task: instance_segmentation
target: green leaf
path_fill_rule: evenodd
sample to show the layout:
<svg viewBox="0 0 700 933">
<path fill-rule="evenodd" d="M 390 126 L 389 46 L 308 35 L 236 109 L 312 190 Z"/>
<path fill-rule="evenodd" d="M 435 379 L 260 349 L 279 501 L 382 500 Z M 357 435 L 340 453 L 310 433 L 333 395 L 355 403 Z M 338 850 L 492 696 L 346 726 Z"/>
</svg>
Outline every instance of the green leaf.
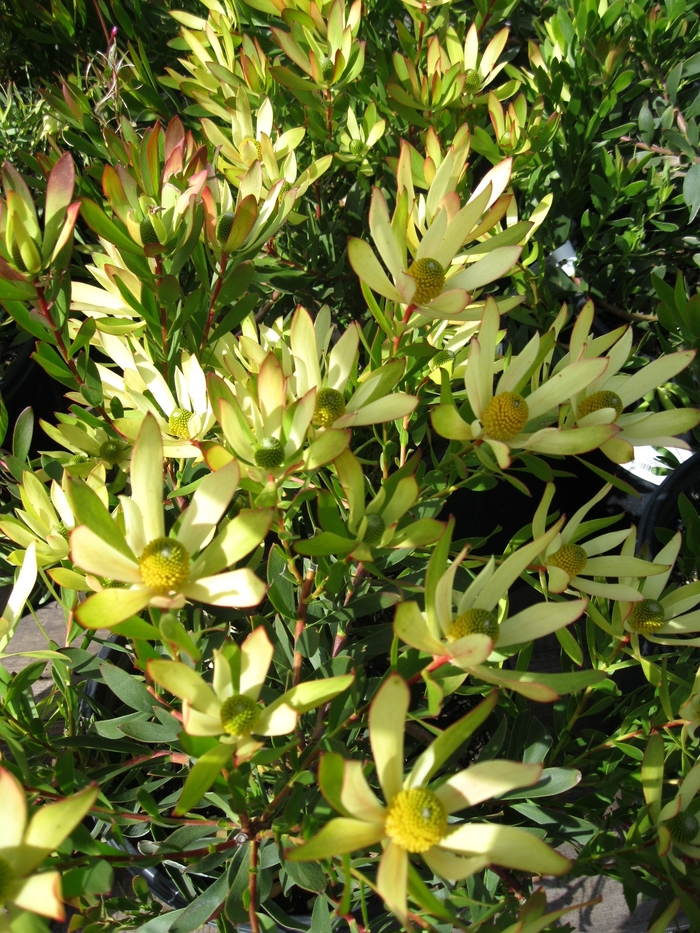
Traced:
<svg viewBox="0 0 700 933">
<path fill-rule="evenodd" d="M 103 679 L 115 695 L 127 705 L 133 709 L 151 713 L 156 702 L 155 698 L 151 695 L 143 682 L 115 665 L 110 663 L 103 663 L 100 668 Z"/>
<path fill-rule="evenodd" d="M 229 890 L 224 910 L 226 916 L 232 923 L 237 924 L 248 923 L 248 912 L 243 903 L 243 895 L 248 891 L 249 885 L 250 846 L 246 844 L 234 854 L 227 875 L 229 882 Z"/>
<path fill-rule="evenodd" d="M 696 162 L 690 167 L 685 176 L 683 184 L 683 197 L 685 204 L 689 207 L 690 211 L 689 222 L 692 222 L 700 209 L 700 162 Z"/>
<path fill-rule="evenodd" d="M 307 556 L 321 556 L 338 555 L 343 556 L 351 552 L 356 545 L 357 541 L 328 532 L 322 532 L 311 539 L 296 542 L 294 546 L 296 551 L 300 554 Z"/>
<path fill-rule="evenodd" d="M 579 666 L 583 666 L 583 655 L 582 650 L 578 643 L 567 627 L 556 629 L 555 634 L 561 646 L 574 663 Z"/>
<path fill-rule="evenodd" d="M 326 876 L 320 866 L 315 862 L 299 862 L 283 861 L 284 868 L 291 879 L 297 886 L 311 892 L 320 892 L 324 890 L 327 882 Z"/>
<path fill-rule="evenodd" d="M 140 255 L 144 254 L 142 248 L 138 245 L 111 220 L 107 216 L 99 205 L 87 197 L 81 200 L 81 215 L 90 228 L 99 236 L 114 244 L 121 250 Z"/>
<path fill-rule="evenodd" d="M 476 707 L 459 720 L 450 726 L 436 738 L 417 760 L 411 772 L 411 786 L 420 786 L 432 776 L 488 717 L 495 707 L 498 701 L 498 691 L 494 690 Z"/>
<path fill-rule="evenodd" d="M 176 741 L 181 727 L 177 721 L 173 719 L 172 724 L 166 725 L 159 723 L 149 722 L 134 720 L 122 723 L 118 729 L 125 735 L 143 742 L 164 743 L 168 744 Z"/>
<path fill-rule="evenodd" d="M 202 755 L 188 774 L 181 794 L 175 809 L 175 815 L 182 816 L 198 804 L 204 795 L 210 788 L 226 765 L 232 759 L 233 746 L 220 743 Z"/>
<path fill-rule="evenodd" d="M 450 922 L 455 919 L 455 915 L 449 908 L 449 901 L 444 901 L 437 898 L 421 878 L 414 866 L 409 861 L 408 868 L 408 892 L 417 903 L 431 914 L 445 921 Z"/>
<path fill-rule="evenodd" d="M 225 871 L 216 881 L 190 903 L 177 918 L 170 928 L 170 933 L 191 933 L 204 925 L 212 916 L 228 895 L 228 875 Z"/>
<path fill-rule="evenodd" d="M 500 796 L 498 800 L 530 798 L 563 794 L 578 784 L 582 775 L 578 770 L 570 768 L 548 768 L 543 770 L 542 774 L 538 782 L 533 786 L 512 791 Z"/>
<path fill-rule="evenodd" d="M 164 643 L 169 643 L 177 645 L 180 649 L 188 654 L 193 661 L 198 661 L 201 657 L 201 652 L 192 638 L 181 622 L 180 622 L 175 613 L 167 612 L 162 615 L 159 624 L 159 630 Z"/>
<path fill-rule="evenodd" d="M 81 480 L 71 480 L 68 489 L 68 495 L 77 523 L 85 525 L 108 544 L 133 561 L 134 557 L 124 537 L 96 492 Z"/>
<path fill-rule="evenodd" d="M 72 869 L 62 873 L 62 893 L 64 900 L 88 894 L 107 894 L 111 889 L 113 882 L 113 871 L 111 866 L 108 862 L 95 858 L 91 858 L 87 865 Z"/>
<path fill-rule="evenodd" d="M 4 400 L 0 393 L 0 444 L 1 446 L 6 436 L 9 423 L 9 415 Z"/>
<path fill-rule="evenodd" d="M 331 920 L 332 914 L 324 897 L 320 896 L 315 899 L 311 920 L 310 933 L 332 933 L 332 922 Z"/>
<path fill-rule="evenodd" d="M 32 443 L 32 436 L 34 432 L 34 413 L 31 408 L 25 408 L 19 415 L 15 424 L 15 428 L 12 434 L 12 454 L 19 460 L 26 460 Z"/>
</svg>

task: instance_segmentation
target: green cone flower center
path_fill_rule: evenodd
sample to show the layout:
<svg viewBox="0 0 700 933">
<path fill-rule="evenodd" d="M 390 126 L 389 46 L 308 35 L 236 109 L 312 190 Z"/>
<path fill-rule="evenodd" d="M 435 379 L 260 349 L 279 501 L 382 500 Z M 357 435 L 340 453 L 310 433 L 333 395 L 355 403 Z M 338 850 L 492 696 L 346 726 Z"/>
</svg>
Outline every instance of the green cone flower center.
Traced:
<svg viewBox="0 0 700 933">
<path fill-rule="evenodd" d="M 188 580 L 190 569 L 190 557 L 184 546 L 174 538 L 163 537 L 155 539 L 148 544 L 141 555 L 139 562 L 141 576 L 145 585 L 161 593 L 167 593 L 173 590 L 179 590 Z"/>
<path fill-rule="evenodd" d="M 321 72 L 323 80 L 325 84 L 330 84 L 333 80 L 335 68 L 334 62 L 329 57 L 323 57 L 320 62 Z"/>
<path fill-rule="evenodd" d="M 285 194 L 291 189 L 291 185 L 289 181 L 285 179 L 283 182 L 278 195 L 278 202 L 281 201 Z"/>
<path fill-rule="evenodd" d="M 68 462 L 68 465 L 81 465 L 88 462 L 88 457 L 83 454 L 78 453 L 71 457 Z"/>
<path fill-rule="evenodd" d="M 646 599 L 634 604 L 628 619 L 629 627 L 635 632 L 642 633 L 654 632 L 662 628 L 665 623 L 665 612 L 661 603 L 653 599 Z"/>
<path fill-rule="evenodd" d="M 504 392 L 493 397 L 484 410 L 481 419 L 485 433 L 493 439 L 503 442 L 509 441 L 521 432 L 527 423 L 529 416 L 529 410 L 526 400 L 521 396 L 512 392 Z"/>
<path fill-rule="evenodd" d="M 427 851 L 439 842 L 444 836 L 447 826 L 447 816 L 444 806 L 434 793 L 424 788 L 414 788 L 400 791 L 389 806 L 385 822 L 385 832 L 398 846 L 411 853 L 419 853 Z"/>
<path fill-rule="evenodd" d="M 688 844 L 692 842 L 700 829 L 700 824 L 695 816 L 681 811 L 665 823 L 673 840 L 682 844 Z"/>
<path fill-rule="evenodd" d="M 431 372 L 439 368 L 447 365 L 455 359 L 455 355 L 453 351 L 446 349 L 439 352 L 430 360 L 429 367 Z"/>
<path fill-rule="evenodd" d="M 223 702 L 220 712 L 221 724 L 225 732 L 233 736 L 246 736 L 252 731 L 256 724 L 260 713 L 260 707 L 253 699 L 245 695 L 231 696 Z"/>
<path fill-rule="evenodd" d="M 139 231 L 140 236 L 143 246 L 155 244 L 159 242 L 154 226 L 150 219 L 147 217 L 140 222 Z"/>
<path fill-rule="evenodd" d="M 496 643 L 498 639 L 499 629 L 497 617 L 495 612 L 479 608 L 472 608 L 456 617 L 450 624 L 447 635 L 448 642 L 452 642 L 456 640 L 475 633 L 488 635 Z"/>
<path fill-rule="evenodd" d="M 616 412 L 616 416 L 615 420 L 622 414 L 624 407 L 622 400 L 617 393 L 610 391 L 600 391 L 592 394 L 580 402 L 577 409 L 577 416 L 579 419 L 595 411 L 605 408 L 613 408 Z"/>
<path fill-rule="evenodd" d="M 500 135 L 498 142 L 500 147 L 506 149 L 512 147 L 512 134 L 508 131 L 507 131 Z"/>
<path fill-rule="evenodd" d="M 314 422 L 317 426 L 325 428 L 329 427 L 340 417 L 344 414 L 346 410 L 343 396 L 338 390 L 331 388 L 322 388 L 317 392 L 314 416 Z"/>
<path fill-rule="evenodd" d="M 217 222 L 215 234 L 217 239 L 220 243 L 225 243 L 230 235 L 234 220 L 234 216 L 233 212 L 226 212 L 220 216 Z"/>
<path fill-rule="evenodd" d="M 190 434 L 188 428 L 189 422 L 193 413 L 181 408 L 175 408 L 169 416 L 168 425 L 168 430 L 170 434 L 180 438 L 189 438 Z"/>
<path fill-rule="evenodd" d="M 416 305 L 423 305 L 428 303 L 442 292 L 445 280 L 445 271 L 440 263 L 431 258 L 423 258 L 413 263 L 407 273 L 415 279 L 416 287 L 412 302 Z"/>
<path fill-rule="evenodd" d="M 265 437 L 254 453 L 254 460 L 256 465 L 265 469 L 273 469 L 281 465 L 284 459 L 284 450 L 280 441 L 274 437 Z"/>
<path fill-rule="evenodd" d="M 480 88 L 482 81 L 481 77 L 478 71 L 474 69 L 469 69 L 466 73 L 464 87 L 466 91 L 472 93 Z"/>
<path fill-rule="evenodd" d="M 101 577 L 103 578 L 98 578 L 101 585 L 104 589 L 117 588 L 125 588 L 129 585 L 120 581 L 116 581 L 105 577 Z"/>
<path fill-rule="evenodd" d="M 356 157 L 360 156 L 364 149 L 364 145 L 361 140 L 357 139 L 352 139 L 349 145 L 349 150 L 351 154 Z"/>
<path fill-rule="evenodd" d="M 4 858 L 0 857 L 0 907 L 4 906 L 11 892 L 12 884 L 15 879 L 14 873 L 9 863 Z"/>
<path fill-rule="evenodd" d="M 373 513 L 366 514 L 367 525 L 363 540 L 366 545 L 373 546 L 378 545 L 381 540 L 386 528 L 385 522 L 379 514 Z"/>
<path fill-rule="evenodd" d="M 122 451 L 120 444 L 115 440 L 108 440 L 101 445 L 99 453 L 100 459 L 109 464 L 114 465 L 118 460 Z"/>
<path fill-rule="evenodd" d="M 564 570 L 570 577 L 574 577 L 583 571 L 587 562 L 587 556 L 585 551 L 581 546 L 574 544 L 565 544 L 547 558 L 546 563 Z"/>
<path fill-rule="evenodd" d="M 58 535 L 62 537 L 67 541 L 69 536 L 68 530 L 63 522 L 60 522 L 58 525 L 51 529 L 51 535 Z"/>
<path fill-rule="evenodd" d="M 22 257 L 20 245 L 17 240 L 13 240 L 11 252 L 13 262 L 17 269 L 22 272 L 27 272 L 28 270 L 26 265 Z"/>
</svg>

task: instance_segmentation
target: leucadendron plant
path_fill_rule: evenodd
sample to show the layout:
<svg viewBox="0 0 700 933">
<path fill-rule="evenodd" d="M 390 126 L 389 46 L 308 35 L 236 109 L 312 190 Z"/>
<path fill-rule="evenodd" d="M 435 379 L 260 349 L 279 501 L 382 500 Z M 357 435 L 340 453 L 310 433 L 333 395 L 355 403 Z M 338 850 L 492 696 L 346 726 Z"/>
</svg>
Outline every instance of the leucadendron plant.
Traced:
<svg viewBox="0 0 700 933">
<path fill-rule="evenodd" d="M 43 933 L 71 909 L 70 931 L 189 933 L 212 921 L 221 930 L 416 930 L 533 933 L 551 928 L 568 910 L 547 911 L 546 877 L 605 874 L 621 882 L 630 905 L 642 894 L 658 901 L 650 931 L 661 933 L 681 910 L 700 931 L 699 584 L 679 558 L 699 534 L 685 505 L 686 529 L 660 530 L 657 551 L 638 550 L 636 528 L 610 499 L 637 494 L 621 472 L 641 447 L 691 447 L 700 418 L 690 326 L 654 341 L 649 318 L 601 302 L 562 303 L 547 287 L 552 231 L 568 229 L 559 194 L 567 179 L 561 160 L 600 87 L 617 101 L 631 83 L 618 68 L 645 24 L 682 15 L 650 5 L 567 0 L 552 19 L 526 2 L 476 3 L 468 14 L 443 2 L 375 4 L 340 0 L 206 0 L 201 9 L 173 12 L 179 30 L 165 74 L 153 75 L 135 27 L 122 68 L 66 76 L 61 89 L 46 89 L 48 148 L 3 167 L 0 203 L 0 300 L 7 315 L 34 343 L 33 359 L 58 383 L 66 404 L 35 431 L 31 407 L 17 417 L 2 464 L 1 548 L 12 585 L 0 626 L 0 931 Z M 668 135 L 677 94 L 699 69 L 692 57 L 657 86 L 654 106 Z M 645 136 L 657 198 L 643 209 L 661 231 L 665 151 Z M 50 597 L 66 617 L 60 637 L 47 632 L 35 610 Z M 581 143 L 585 163 L 634 125 Z M 615 156 L 628 198 L 648 185 Z M 663 305 L 686 313 L 685 289 L 661 286 Z M 502 534 L 491 508 L 495 496 L 514 517 Z M 670 134 L 668 145 L 697 148 L 697 129 L 685 122 L 686 142 Z M 629 235 L 616 218 L 615 264 Z M 37 627 L 46 644 L 27 650 L 25 635 Z M 114 63 L 124 10 L 107 48 Z"/>
</svg>

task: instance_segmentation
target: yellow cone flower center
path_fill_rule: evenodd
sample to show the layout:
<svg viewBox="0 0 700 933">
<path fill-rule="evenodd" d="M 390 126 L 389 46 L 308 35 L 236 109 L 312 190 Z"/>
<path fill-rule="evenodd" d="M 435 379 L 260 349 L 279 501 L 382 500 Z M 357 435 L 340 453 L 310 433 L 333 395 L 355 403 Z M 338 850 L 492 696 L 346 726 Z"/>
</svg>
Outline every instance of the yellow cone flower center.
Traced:
<svg viewBox="0 0 700 933">
<path fill-rule="evenodd" d="M 497 617 L 495 612 L 479 608 L 472 608 L 456 617 L 449 626 L 447 636 L 448 641 L 452 642 L 465 636 L 477 633 L 489 636 L 495 643 L 498 639 L 499 629 Z"/>
<path fill-rule="evenodd" d="M 254 460 L 256 465 L 265 469 L 273 469 L 281 465 L 284 459 L 284 450 L 280 441 L 274 437 L 265 437 L 254 453 Z"/>
<path fill-rule="evenodd" d="M 645 633 L 654 632 L 662 628 L 665 623 L 665 612 L 661 603 L 653 599 L 646 599 L 634 604 L 628 620 L 629 627 L 635 632 L 644 634 Z"/>
<path fill-rule="evenodd" d="M 322 388 L 317 392 L 314 416 L 314 422 L 317 426 L 325 428 L 329 427 L 340 417 L 345 413 L 346 409 L 343 396 L 338 390 L 331 388 Z"/>
<path fill-rule="evenodd" d="M 241 144 L 241 150 L 247 145 L 252 146 L 255 150 L 257 156 L 257 160 L 262 160 L 262 147 L 260 141 L 252 137 L 246 137 Z"/>
<path fill-rule="evenodd" d="M 363 541 L 370 546 L 378 545 L 385 531 L 386 527 L 385 522 L 379 514 L 373 513 L 366 514 L 367 524 L 364 536 Z"/>
<path fill-rule="evenodd" d="M 586 415 L 604 408 L 613 408 L 616 412 L 615 420 L 622 414 L 624 407 L 622 400 L 617 393 L 610 391 L 600 391 L 592 394 L 580 402 L 577 409 L 577 417 L 582 418 Z"/>
<path fill-rule="evenodd" d="M 503 442 L 509 441 L 521 432 L 527 423 L 529 416 L 529 410 L 526 400 L 521 396 L 512 392 L 504 392 L 493 397 L 484 410 L 481 420 L 485 433 L 494 439 Z"/>
<path fill-rule="evenodd" d="M 564 570 L 571 578 L 582 572 L 586 565 L 587 561 L 587 556 L 585 551 L 581 546 L 574 544 L 565 544 L 547 558 L 546 563 Z"/>
<path fill-rule="evenodd" d="M 181 408 L 175 408 L 169 416 L 168 425 L 168 430 L 170 434 L 180 438 L 189 438 L 190 434 L 188 428 L 189 422 L 193 413 Z"/>
<path fill-rule="evenodd" d="M 245 695 L 237 695 L 229 698 L 223 702 L 220 712 L 221 724 L 225 732 L 234 736 L 246 736 L 252 731 L 256 724 L 260 713 L 260 707 L 253 699 Z"/>
<path fill-rule="evenodd" d="M 695 816 L 681 811 L 665 823 L 673 840 L 682 844 L 687 844 L 692 842 L 700 829 L 700 824 Z"/>
<path fill-rule="evenodd" d="M 416 305 L 423 305 L 428 303 L 442 292 L 445 280 L 445 271 L 440 263 L 431 258 L 423 258 L 413 263 L 407 273 L 415 279 L 416 287 L 412 302 Z"/>
<path fill-rule="evenodd" d="M 0 907 L 4 906 L 10 893 L 15 876 L 10 864 L 4 858 L 0 857 Z"/>
<path fill-rule="evenodd" d="M 115 464 L 120 458 L 122 451 L 121 445 L 115 440 L 107 440 L 101 445 L 99 453 L 100 459 L 109 464 Z"/>
<path fill-rule="evenodd" d="M 481 85 L 482 81 L 481 77 L 478 71 L 474 69 L 469 69 L 466 73 L 464 87 L 466 91 L 472 93 L 477 90 L 478 90 Z"/>
<path fill-rule="evenodd" d="M 141 577 L 145 585 L 161 593 L 167 593 L 173 590 L 179 590 L 188 580 L 190 569 L 190 557 L 184 546 L 175 539 L 167 537 L 156 538 L 148 544 L 141 555 L 139 562 Z"/>
<path fill-rule="evenodd" d="M 400 791 L 389 806 L 385 822 L 385 832 L 398 846 L 411 853 L 419 853 L 427 851 L 439 842 L 444 836 L 447 826 L 447 816 L 444 806 L 434 793 L 424 788 L 414 788 Z"/>
</svg>

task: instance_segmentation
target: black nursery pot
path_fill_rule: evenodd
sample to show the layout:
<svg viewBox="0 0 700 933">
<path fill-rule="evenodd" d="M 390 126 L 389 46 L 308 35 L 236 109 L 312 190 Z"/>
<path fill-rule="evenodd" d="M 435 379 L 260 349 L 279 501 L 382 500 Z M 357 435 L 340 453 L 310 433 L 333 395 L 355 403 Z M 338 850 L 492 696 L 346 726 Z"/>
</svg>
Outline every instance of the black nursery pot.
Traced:
<svg viewBox="0 0 700 933">
<path fill-rule="evenodd" d="M 0 391 L 8 412 L 8 436 L 11 438 L 13 428 L 19 414 L 27 407 L 32 407 L 35 419 L 35 430 L 30 452 L 31 457 L 37 456 L 39 448 L 44 448 L 49 440 L 38 425 L 39 418 L 53 422 L 54 411 L 67 411 L 68 403 L 63 393 L 65 389 L 48 375 L 43 368 L 32 359 L 31 355 L 34 350 L 34 341 L 30 340 L 22 344 L 16 357 L 8 367 L 0 383 Z"/>
<path fill-rule="evenodd" d="M 483 554 L 502 553 L 514 534 L 532 520 L 532 511 L 545 491 L 545 483 L 530 474 L 516 473 L 517 477 L 523 481 L 530 491 L 530 498 L 505 481 L 498 482 L 492 489 L 481 491 L 460 489 L 447 499 L 438 519 L 445 521 L 452 515 L 455 519 L 454 540 L 488 537 L 488 541 L 479 549 Z M 655 486 L 629 473 L 612 462 L 600 451 L 596 450 L 581 456 L 586 461 L 610 474 L 617 475 L 638 492 L 641 498 L 633 497 L 613 488 L 608 496 L 590 511 L 589 519 L 624 513 L 623 521 L 639 523 L 642 509 Z M 554 478 L 556 490 L 550 509 L 550 514 L 556 510 L 570 518 L 578 509 L 600 491 L 605 481 L 586 465 L 573 458 L 567 458 L 566 462 L 548 461 L 552 467 L 574 475 Z M 497 525 L 500 530 L 492 534 Z"/>
<path fill-rule="evenodd" d="M 656 489 L 647 502 L 638 529 L 638 546 L 648 545 L 650 557 L 654 557 L 662 545 L 654 530 L 661 527 L 674 533 L 681 528 L 682 522 L 678 505 L 679 496 L 684 493 L 698 512 L 700 509 L 700 452 L 696 452 L 669 475 Z"/>
</svg>

